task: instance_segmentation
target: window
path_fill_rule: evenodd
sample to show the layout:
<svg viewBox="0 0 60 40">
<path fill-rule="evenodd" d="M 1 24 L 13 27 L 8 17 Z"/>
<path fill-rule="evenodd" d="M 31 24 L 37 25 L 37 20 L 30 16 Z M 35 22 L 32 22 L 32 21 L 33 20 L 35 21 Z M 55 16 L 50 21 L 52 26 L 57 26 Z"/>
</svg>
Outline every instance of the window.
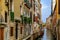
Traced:
<svg viewBox="0 0 60 40">
<path fill-rule="evenodd" d="M 5 0 L 5 4 L 8 8 L 9 3 L 8 0 Z"/>
<path fill-rule="evenodd" d="M 22 34 L 22 26 L 20 29 L 20 34 Z"/>
<path fill-rule="evenodd" d="M 35 23 L 35 13 L 33 16 L 33 20 Z"/>
<path fill-rule="evenodd" d="M 11 27 L 10 30 L 10 36 L 13 36 L 13 27 Z"/>
<path fill-rule="evenodd" d="M 9 1 L 12 2 L 12 0 Z"/>
<path fill-rule="evenodd" d="M 32 20 L 32 12 L 30 12 L 30 17 Z"/>
<path fill-rule="evenodd" d="M 22 6 L 20 6 L 20 11 L 22 16 Z"/>
<path fill-rule="evenodd" d="M 35 3 L 34 5 L 34 12 L 35 10 Z"/>
<path fill-rule="evenodd" d="M 58 20 L 58 25 L 60 25 L 60 20 Z"/>
<path fill-rule="evenodd" d="M 8 0 L 5 0 L 5 2 L 8 2 Z"/>
<path fill-rule="evenodd" d="M 40 19 L 40 14 L 39 13 L 37 14 L 39 19 Z"/>
<path fill-rule="evenodd" d="M 2 15 L 0 13 L 0 22 L 3 22 L 4 20 Z"/>
<path fill-rule="evenodd" d="M 31 5 L 32 8 L 32 0 L 29 0 L 29 2 Z"/>
<path fill-rule="evenodd" d="M 18 23 L 16 21 L 16 27 L 15 32 L 16 30 L 16 35 L 15 36 L 17 40 L 18 36 Z"/>
<path fill-rule="evenodd" d="M 7 12 L 5 10 L 5 22 L 7 22 Z"/>
</svg>

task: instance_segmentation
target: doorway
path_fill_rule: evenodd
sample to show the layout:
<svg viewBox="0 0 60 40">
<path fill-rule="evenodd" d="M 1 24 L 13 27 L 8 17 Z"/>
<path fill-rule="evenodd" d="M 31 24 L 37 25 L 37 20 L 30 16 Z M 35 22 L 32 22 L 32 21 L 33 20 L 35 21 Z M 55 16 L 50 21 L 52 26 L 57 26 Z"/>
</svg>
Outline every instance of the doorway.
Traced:
<svg viewBox="0 0 60 40">
<path fill-rule="evenodd" d="M 4 27 L 1 27 L 0 30 L 0 40 L 4 40 Z"/>
</svg>

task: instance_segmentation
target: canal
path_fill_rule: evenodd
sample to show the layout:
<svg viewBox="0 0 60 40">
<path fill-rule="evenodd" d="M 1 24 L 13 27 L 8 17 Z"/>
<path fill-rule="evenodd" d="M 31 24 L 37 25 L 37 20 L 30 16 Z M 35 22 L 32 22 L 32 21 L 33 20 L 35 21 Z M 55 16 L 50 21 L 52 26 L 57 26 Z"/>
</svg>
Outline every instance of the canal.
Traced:
<svg viewBox="0 0 60 40">
<path fill-rule="evenodd" d="M 39 37 L 37 40 L 55 40 L 52 35 L 51 31 L 46 29 L 45 27 L 44 29 L 44 33 L 43 37 Z"/>
</svg>

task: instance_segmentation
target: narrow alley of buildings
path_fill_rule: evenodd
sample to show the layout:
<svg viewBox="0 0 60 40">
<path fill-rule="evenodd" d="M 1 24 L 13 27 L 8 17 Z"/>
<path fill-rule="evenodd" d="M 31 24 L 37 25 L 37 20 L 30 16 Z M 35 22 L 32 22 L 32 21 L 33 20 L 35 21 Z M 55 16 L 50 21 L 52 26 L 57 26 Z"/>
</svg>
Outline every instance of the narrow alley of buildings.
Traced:
<svg viewBox="0 0 60 40">
<path fill-rule="evenodd" d="M 58 5 L 60 5 L 59 3 L 60 1 L 58 0 L 0 0 L 0 40 L 60 40 L 60 10 L 59 12 L 60 9 Z"/>
</svg>

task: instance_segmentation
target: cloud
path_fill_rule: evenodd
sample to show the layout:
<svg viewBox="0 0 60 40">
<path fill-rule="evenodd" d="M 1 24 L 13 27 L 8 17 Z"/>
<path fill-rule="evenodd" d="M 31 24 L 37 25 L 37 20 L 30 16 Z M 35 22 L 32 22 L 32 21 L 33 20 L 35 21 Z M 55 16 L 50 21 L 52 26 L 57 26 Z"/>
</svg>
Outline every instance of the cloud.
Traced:
<svg viewBox="0 0 60 40">
<path fill-rule="evenodd" d="M 45 9 L 49 7 L 50 6 L 44 5 L 42 5 L 42 9 Z"/>
<path fill-rule="evenodd" d="M 41 2 L 42 6 L 42 9 L 45 9 L 50 7 L 50 5 L 48 5 L 44 2 Z"/>
</svg>

